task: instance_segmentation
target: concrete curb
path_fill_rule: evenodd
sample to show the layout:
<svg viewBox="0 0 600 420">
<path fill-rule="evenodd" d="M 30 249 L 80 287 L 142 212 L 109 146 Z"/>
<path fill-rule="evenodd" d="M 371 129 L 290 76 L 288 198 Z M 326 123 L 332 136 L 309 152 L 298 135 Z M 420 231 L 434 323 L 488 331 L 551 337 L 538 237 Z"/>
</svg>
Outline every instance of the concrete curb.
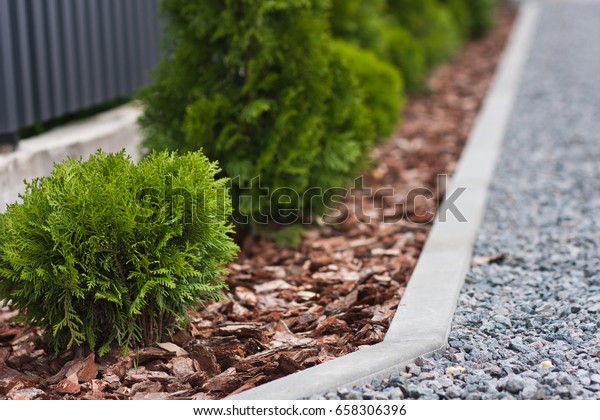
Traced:
<svg viewBox="0 0 600 420">
<path fill-rule="evenodd" d="M 6 154 L 0 154 L 0 212 L 4 212 L 6 205 L 15 202 L 24 190 L 23 180 L 49 175 L 55 162 L 60 162 L 69 157 L 77 159 L 81 157 L 86 158 L 100 148 L 107 152 L 116 152 L 124 148 L 135 159 L 139 158 L 138 148 L 141 138 L 136 122 L 141 111 L 132 105 L 125 105 L 93 117 L 56 128 L 38 136 L 21 141 L 18 149 L 14 152 Z"/>
<path fill-rule="evenodd" d="M 521 72 L 528 53 L 539 13 L 539 5 L 535 2 L 526 2 L 520 6 L 519 15 L 503 57 L 459 163 L 449 194 L 462 187 L 466 190 L 455 203 L 468 222 L 461 222 L 450 216 L 446 222 L 436 222 L 431 232 L 394 318 L 383 342 L 370 347 L 227 398 L 237 400 L 264 400 L 299 399 L 340 387 L 365 384 L 375 377 L 385 377 L 392 373 L 401 371 L 407 363 L 419 356 L 426 355 L 445 348 L 457 300 L 470 264 L 473 247 L 485 207 L 488 186 L 492 178 L 496 161 L 500 153 L 505 130 L 518 88 Z"/>
</svg>

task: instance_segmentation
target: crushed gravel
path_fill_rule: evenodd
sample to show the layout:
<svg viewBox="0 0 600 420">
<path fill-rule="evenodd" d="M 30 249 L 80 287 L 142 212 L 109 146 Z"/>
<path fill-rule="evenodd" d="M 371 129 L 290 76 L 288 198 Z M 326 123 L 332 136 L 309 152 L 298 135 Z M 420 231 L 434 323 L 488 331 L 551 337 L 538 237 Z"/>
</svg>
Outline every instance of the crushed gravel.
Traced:
<svg viewBox="0 0 600 420">
<path fill-rule="evenodd" d="M 407 366 L 405 374 L 395 375 L 360 388 L 340 389 L 313 398 L 348 399 L 600 399 L 600 164 L 600 43 L 590 41 L 600 39 L 600 3 L 574 4 L 542 4 L 542 12 L 495 176 L 490 192 L 485 218 L 476 244 L 473 263 L 460 297 L 446 351 L 426 358 L 420 358 Z"/>
</svg>

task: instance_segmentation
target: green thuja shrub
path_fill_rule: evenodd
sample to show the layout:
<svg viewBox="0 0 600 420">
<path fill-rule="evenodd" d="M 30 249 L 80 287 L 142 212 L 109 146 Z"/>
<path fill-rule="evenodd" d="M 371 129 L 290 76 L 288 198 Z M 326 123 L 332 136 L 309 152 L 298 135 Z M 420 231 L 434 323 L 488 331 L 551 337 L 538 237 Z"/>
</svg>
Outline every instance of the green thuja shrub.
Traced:
<svg viewBox="0 0 600 420">
<path fill-rule="evenodd" d="M 232 192 L 239 216 L 252 215 L 255 221 L 267 214 L 280 219 L 280 207 L 292 220 L 307 204 L 306 190 L 344 186 L 360 168 L 375 136 L 371 121 L 358 90 L 356 76 L 333 49 L 329 32 L 327 0 L 224 1 L 214 0 L 191 2 L 184 0 L 164 0 L 162 4 L 166 32 L 164 58 L 154 74 L 154 82 L 139 94 L 146 110 L 140 121 L 145 135 L 144 145 L 150 148 L 187 151 L 202 148 L 209 158 L 219 160 L 226 175 L 232 179 Z M 268 189 L 269 197 L 259 200 L 264 193 L 259 186 L 258 175 L 262 189 Z"/>
<path fill-rule="evenodd" d="M 385 31 L 387 24 L 385 0 L 373 0 L 369 1 L 357 0 L 331 0 L 331 6 L 330 17 L 331 29 L 334 36 L 356 44 L 363 48 L 375 51 L 379 53 L 385 51 L 387 42 L 385 35 Z"/>
<path fill-rule="evenodd" d="M 20 311 L 19 320 L 44 328 L 48 342 L 57 350 L 84 344 L 104 354 L 114 342 L 124 349 L 137 344 L 147 344 L 160 339 L 177 323 L 186 320 L 186 311 L 201 302 L 219 299 L 225 284 L 221 276 L 226 273 L 224 266 L 237 253 L 237 247 L 228 236 L 232 231 L 230 224 L 231 207 L 226 188 L 226 179 L 215 180 L 219 168 L 200 152 L 178 156 L 166 153 L 152 154 L 136 166 L 124 153 L 110 154 L 99 152 L 84 161 L 67 160 L 55 166 L 51 175 L 28 182 L 20 204 L 10 204 L 0 218 L 0 300 L 8 301 Z"/>
<path fill-rule="evenodd" d="M 332 196 L 340 192 L 340 188 L 345 187 L 360 171 L 367 163 L 367 159 L 376 136 L 371 112 L 365 104 L 365 99 L 358 76 L 351 67 L 343 52 L 336 48 L 334 42 L 328 42 L 329 72 L 331 90 L 323 117 L 323 137 L 319 137 L 318 154 L 310 166 L 298 168 L 310 172 L 305 184 L 300 185 L 300 203 L 305 213 L 316 213 L 322 215 L 332 208 L 328 206 L 332 201 Z M 323 196 L 315 200 L 313 195 L 315 191 Z M 290 189 L 284 187 L 279 190 L 284 193 Z M 275 199 L 279 200 L 279 196 L 274 194 Z"/>
<path fill-rule="evenodd" d="M 446 6 L 450 12 L 455 23 L 456 27 L 459 31 L 462 38 L 467 38 L 471 36 L 472 18 L 469 8 L 468 3 L 475 0 L 437 0 L 442 4 Z"/>
<path fill-rule="evenodd" d="M 435 0 L 387 0 L 388 10 L 398 23 L 412 34 L 422 46 L 424 50 L 427 68 L 431 69 L 450 57 L 458 48 L 461 40 L 460 31 L 449 10 L 444 4 L 439 3 Z"/>
<path fill-rule="evenodd" d="M 429 70 L 450 57 L 457 49 L 463 39 L 483 35 L 493 23 L 493 14 L 498 0 L 375 0 L 371 1 L 353 0 L 332 0 L 330 19 L 333 35 L 376 53 L 380 58 L 394 65 L 401 70 L 407 92 L 421 92 Z"/>
<path fill-rule="evenodd" d="M 494 23 L 494 17 L 499 1 L 497 0 L 464 0 L 469 11 L 471 24 L 470 29 L 470 37 L 480 37 L 486 34 L 492 27 Z"/>
<path fill-rule="evenodd" d="M 498 4 L 497 0 L 441 0 L 442 3 L 447 5 L 453 16 L 456 23 L 464 37 L 471 37 L 475 38 L 484 35 L 492 27 L 494 20 L 494 14 Z"/>
<path fill-rule="evenodd" d="M 406 30 L 402 27 L 396 24 L 385 25 L 385 33 L 386 43 L 385 50 L 380 54 L 389 62 L 396 66 L 401 72 L 407 92 L 412 93 L 416 93 L 423 90 L 424 83 L 428 73 L 425 56 L 425 51 L 422 45 Z"/>
<path fill-rule="evenodd" d="M 378 57 L 396 66 L 401 72 L 407 92 L 413 92 L 420 91 L 427 72 L 425 65 L 425 57 L 423 48 L 408 31 L 402 27 L 388 14 L 385 0 L 364 1 L 360 0 L 333 0 L 330 16 L 332 31 L 334 36 L 357 45 L 362 48 L 375 52 Z"/>
<path fill-rule="evenodd" d="M 360 48 L 350 43 L 339 40 L 335 44 L 335 48 L 357 76 L 359 88 L 363 96 L 365 105 L 369 111 L 375 127 L 377 137 L 381 139 L 391 134 L 399 119 L 399 113 L 404 102 L 402 80 L 399 71 L 391 65 L 381 60 L 372 52 Z"/>
</svg>

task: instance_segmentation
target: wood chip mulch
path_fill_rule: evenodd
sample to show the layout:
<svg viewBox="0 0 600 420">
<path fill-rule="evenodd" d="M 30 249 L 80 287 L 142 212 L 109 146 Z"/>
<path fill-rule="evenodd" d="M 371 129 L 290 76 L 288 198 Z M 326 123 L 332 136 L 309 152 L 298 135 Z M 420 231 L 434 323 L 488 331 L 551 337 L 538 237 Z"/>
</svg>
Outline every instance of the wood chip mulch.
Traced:
<svg viewBox="0 0 600 420">
<path fill-rule="evenodd" d="M 338 225 L 326 224 L 308 229 L 298 250 L 256 237 L 248 237 L 239 258 L 230 265 L 228 301 L 214 303 L 192 315 L 192 325 L 173 336 L 171 342 L 132 350 L 126 357 L 117 352 L 101 358 L 73 349 L 57 356 L 46 350 L 37 338 L 40 332 L 9 322 L 16 313 L 7 307 L 0 308 L 0 399 L 214 399 L 237 393 L 382 341 L 427 237 L 432 222 L 426 212 L 435 212 L 442 189 L 438 188 L 436 175 L 452 173 L 485 94 L 513 22 L 514 12 L 502 10 L 496 28 L 487 38 L 469 43 L 453 61 L 433 74 L 429 81 L 429 94 L 410 99 L 403 113 L 403 123 L 389 140 L 379 145 L 373 153 L 374 169 L 364 174 L 364 187 L 373 189 L 375 200 L 349 200 Z M 425 188 L 433 192 L 433 198 L 415 197 L 408 192 Z M 395 191 L 391 197 L 386 188 Z"/>
</svg>

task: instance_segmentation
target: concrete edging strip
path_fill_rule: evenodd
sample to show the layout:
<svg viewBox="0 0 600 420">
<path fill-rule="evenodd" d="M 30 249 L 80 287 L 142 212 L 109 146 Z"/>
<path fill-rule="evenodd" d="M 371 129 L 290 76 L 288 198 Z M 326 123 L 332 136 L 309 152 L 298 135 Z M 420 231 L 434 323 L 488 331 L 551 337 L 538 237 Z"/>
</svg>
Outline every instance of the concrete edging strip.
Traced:
<svg viewBox="0 0 600 420">
<path fill-rule="evenodd" d="M 406 290 L 383 342 L 373 346 L 226 398 L 238 400 L 268 400 L 299 399 L 340 387 L 365 384 L 375 377 L 382 377 L 401 371 L 407 363 L 419 356 L 426 355 L 445 348 L 459 294 L 469 267 L 474 243 L 484 212 L 488 187 L 493 175 L 496 161 L 501 151 L 502 141 L 518 88 L 522 69 L 527 57 L 539 13 L 539 4 L 535 2 L 525 2 L 520 6 L 519 15 L 492 83 L 464 150 L 452 182 L 451 193 L 460 188 L 465 189 L 456 204 L 467 221 L 461 223 L 451 215 L 446 222 L 436 221 L 422 252 Z"/>
</svg>

